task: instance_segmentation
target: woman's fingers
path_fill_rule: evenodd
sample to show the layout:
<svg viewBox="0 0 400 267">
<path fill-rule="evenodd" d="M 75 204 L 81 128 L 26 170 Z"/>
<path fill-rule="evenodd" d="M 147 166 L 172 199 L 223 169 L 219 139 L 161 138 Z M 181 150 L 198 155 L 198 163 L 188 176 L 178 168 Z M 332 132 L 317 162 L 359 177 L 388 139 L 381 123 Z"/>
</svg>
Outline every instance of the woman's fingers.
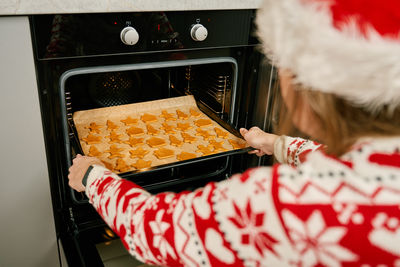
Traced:
<svg viewBox="0 0 400 267">
<path fill-rule="evenodd" d="M 256 154 L 260 152 L 260 150 L 256 149 L 254 150 L 252 150 L 247 153 L 251 154 Z"/>
<path fill-rule="evenodd" d="M 241 135 L 244 137 L 248 131 L 248 130 L 244 128 L 240 128 L 240 130 L 239 130 Z"/>
<path fill-rule="evenodd" d="M 248 130 L 251 131 L 261 130 L 259 127 L 255 126 L 252 127 Z"/>
<path fill-rule="evenodd" d="M 258 149 L 254 149 L 256 150 L 252 150 L 247 153 L 252 154 L 254 154 L 258 156 L 259 157 L 260 157 L 266 154 L 266 153 Z"/>
</svg>

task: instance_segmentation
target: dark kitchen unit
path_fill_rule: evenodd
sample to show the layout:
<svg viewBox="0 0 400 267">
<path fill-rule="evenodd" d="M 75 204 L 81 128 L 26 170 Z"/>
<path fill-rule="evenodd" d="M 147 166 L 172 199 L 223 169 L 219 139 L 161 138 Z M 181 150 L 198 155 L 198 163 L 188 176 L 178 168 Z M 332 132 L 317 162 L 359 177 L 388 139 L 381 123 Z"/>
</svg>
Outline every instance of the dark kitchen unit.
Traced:
<svg viewBox="0 0 400 267">
<path fill-rule="evenodd" d="M 71 190 L 68 185 L 68 169 L 79 148 L 72 118 L 74 112 L 84 110 L 128 104 L 188 95 L 193 95 L 200 109 L 222 123 L 235 129 L 257 125 L 264 130 L 271 130 L 274 120 L 274 96 L 276 89 L 276 73 L 273 67 L 267 63 L 259 51 L 254 33 L 254 10 L 220 10 L 216 11 L 195 11 L 49 15 L 35 15 L 30 18 L 41 109 L 57 237 L 63 248 L 69 266 L 104 266 L 96 245 L 117 238 L 90 205 L 85 195 Z M 178 191 L 197 188 L 209 182 L 222 180 L 237 172 L 241 172 L 250 167 L 269 163 L 269 158 L 261 160 L 244 152 L 238 153 L 223 153 L 217 156 L 198 158 L 183 164 L 161 167 L 138 173 L 122 173 L 122 177 L 138 184 L 153 193 L 164 191 Z"/>
</svg>

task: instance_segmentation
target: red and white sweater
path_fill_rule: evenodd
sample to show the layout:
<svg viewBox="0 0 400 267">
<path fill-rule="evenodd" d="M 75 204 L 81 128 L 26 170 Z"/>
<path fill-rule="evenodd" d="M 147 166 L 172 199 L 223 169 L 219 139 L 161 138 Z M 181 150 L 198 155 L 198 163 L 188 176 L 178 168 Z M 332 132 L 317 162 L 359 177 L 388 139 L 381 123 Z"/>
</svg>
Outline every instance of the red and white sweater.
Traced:
<svg viewBox="0 0 400 267">
<path fill-rule="evenodd" d="M 339 158 L 326 155 L 316 143 L 297 138 L 280 137 L 275 144 L 275 155 L 282 164 L 252 169 L 218 183 L 211 183 L 193 192 L 150 194 L 132 182 L 120 178 L 103 167 L 95 166 L 89 174 L 86 191 L 90 201 L 109 226 L 118 234 L 128 251 L 141 261 L 156 265 L 173 266 L 371 266 L 400 266 L 400 138 L 364 139 L 352 147 L 351 151 Z"/>
</svg>

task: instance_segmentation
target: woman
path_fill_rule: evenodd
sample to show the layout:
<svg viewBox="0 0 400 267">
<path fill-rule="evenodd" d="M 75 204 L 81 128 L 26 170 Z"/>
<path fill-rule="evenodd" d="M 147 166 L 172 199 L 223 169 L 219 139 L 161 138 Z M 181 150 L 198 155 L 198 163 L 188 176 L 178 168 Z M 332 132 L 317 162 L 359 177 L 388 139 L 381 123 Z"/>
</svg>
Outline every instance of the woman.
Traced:
<svg viewBox="0 0 400 267">
<path fill-rule="evenodd" d="M 258 33 L 265 52 L 280 69 L 281 92 L 291 120 L 299 129 L 324 145 L 303 139 L 269 134 L 257 128 L 241 129 L 242 134 L 258 155 L 273 154 L 281 164 L 253 169 L 219 183 L 212 183 L 193 192 L 150 194 L 133 183 L 120 178 L 103 167 L 99 160 L 78 155 L 70 169 L 70 186 L 79 191 L 85 191 L 90 201 L 104 219 L 119 236 L 130 253 L 145 262 L 157 265 L 180 266 L 371 266 L 400 266 L 400 15 L 400 7 L 396 1 L 316 0 L 269 0 L 264 2 L 257 16 Z"/>
</svg>

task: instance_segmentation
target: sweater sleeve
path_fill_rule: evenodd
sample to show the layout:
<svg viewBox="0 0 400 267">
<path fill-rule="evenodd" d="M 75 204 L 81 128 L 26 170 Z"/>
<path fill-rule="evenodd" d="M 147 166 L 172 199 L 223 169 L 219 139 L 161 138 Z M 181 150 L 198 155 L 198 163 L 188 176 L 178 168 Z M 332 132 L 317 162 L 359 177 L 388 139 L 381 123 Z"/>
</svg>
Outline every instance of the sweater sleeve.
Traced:
<svg viewBox="0 0 400 267">
<path fill-rule="evenodd" d="M 278 138 L 276 140 L 274 144 L 274 153 L 275 157 L 280 163 L 284 163 L 288 164 L 292 166 L 298 166 L 305 161 L 306 157 L 310 152 L 318 150 L 324 147 L 322 145 L 313 141 L 300 138 L 295 138 L 282 135 Z"/>
<path fill-rule="evenodd" d="M 103 167 L 94 165 L 87 179 L 86 193 L 94 207 L 106 222 L 120 237 L 127 250 L 141 261 L 159 266 L 325 266 L 361 266 L 367 264 L 371 266 L 397 266 L 400 260 L 399 245 L 400 219 L 399 206 L 400 186 L 394 175 L 394 167 L 382 167 L 381 164 L 393 164 L 398 154 L 377 154 L 375 150 L 359 149 L 352 154 L 352 162 L 328 156 L 318 151 L 309 156 L 307 161 L 295 168 L 285 165 L 250 169 L 221 182 L 208 184 L 204 187 L 192 192 L 150 194 L 135 184 L 119 177 Z M 372 165 L 368 162 L 374 161 L 381 163 Z"/>
<path fill-rule="evenodd" d="M 264 252 L 273 255 L 267 260 L 278 259 L 276 245 L 278 241 L 282 244 L 282 234 L 272 228 L 269 230 L 265 227 L 270 224 L 277 225 L 278 216 L 274 215 L 271 194 L 265 194 L 270 187 L 271 181 L 271 168 L 260 168 L 246 172 L 219 183 L 209 183 L 205 187 L 192 192 L 150 194 L 132 182 L 120 178 L 115 174 L 100 166 L 95 166 L 90 172 L 87 180 L 86 193 L 91 203 L 105 221 L 121 239 L 127 250 L 138 259 L 149 264 L 168 266 L 244 266 L 243 255 L 253 255 L 256 258 L 265 258 Z M 230 241 L 237 240 L 245 245 L 237 246 Z M 254 187 L 247 189 L 243 187 L 250 184 Z"/>
</svg>

